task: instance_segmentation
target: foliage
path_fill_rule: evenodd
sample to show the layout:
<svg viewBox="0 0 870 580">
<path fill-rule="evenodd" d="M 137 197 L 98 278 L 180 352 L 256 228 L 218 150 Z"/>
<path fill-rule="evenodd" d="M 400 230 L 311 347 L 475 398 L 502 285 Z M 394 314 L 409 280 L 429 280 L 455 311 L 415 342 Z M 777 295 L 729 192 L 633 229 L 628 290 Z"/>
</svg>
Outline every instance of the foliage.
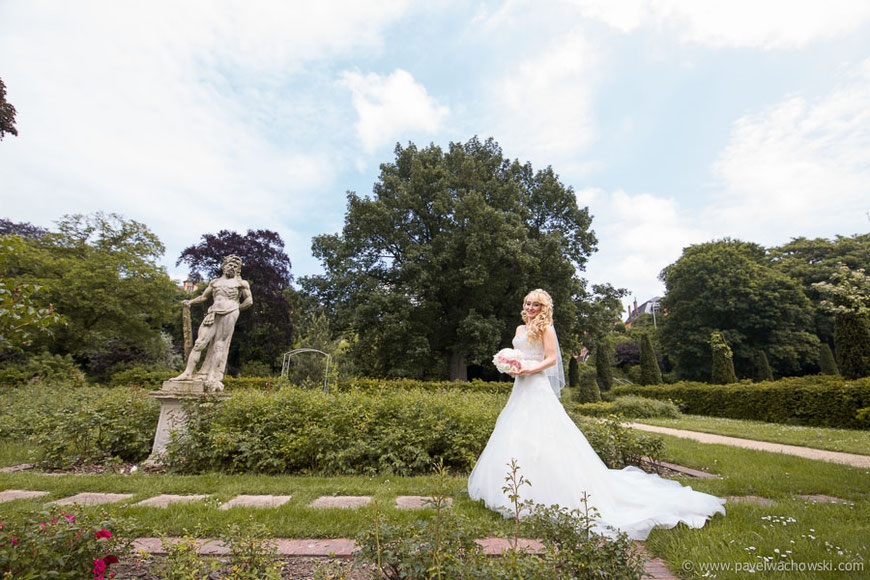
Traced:
<svg viewBox="0 0 870 580">
<path fill-rule="evenodd" d="M 848 379 L 854 379 L 870 376 L 870 316 L 847 313 L 839 313 L 835 315 L 834 340 L 837 357 L 837 364 L 841 374 Z"/>
<path fill-rule="evenodd" d="M 173 541 L 167 538 L 161 540 L 162 549 L 167 555 L 155 567 L 154 571 L 159 580 L 197 580 L 209 578 L 211 573 L 217 570 L 219 562 L 203 558 L 199 554 L 199 549 L 201 542 L 191 535 L 186 534 L 177 541 Z"/>
<path fill-rule="evenodd" d="M 580 369 L 578 361 L 576 357 L 570 355 L 569 359 L 568 374 L 568 387 L 576 389 L 580 384 Z"/>
<path fill-rule="evenodd" d="M 839 369 L 836 363 L 833 353 L 829 344 L 825 342 L 820 343 L 819 362 L 820 370 L 822 374 L 835 375 L 839 375 Z"/>
<path fill-rule="evenodd" d="M 338 375 L 338 368 L 346 357 L 341 356 L 345 351 L 340 340 L 333 339 L 330 330 L 329 322 L 324 313 L 320 312 L 311 315 L 297 334 L 293 345 L 293 349 L 309 348 L 318 350 L 329 355 L 330 370 L 330 382 L 334 383 Z M 291 358 L 287 378 L 291 384 L 303 386 L 323 386 L 326 370 L 326 357 L 319 353 L 298 353 Z"/>
<path fill-rule="evenodd" d="M 602 391 L 608 391 L 612 388 L 613 380 L 612 361 L 614 357 L 614 350 L 611 342 L 606 336 L 597 342 L 595 353 L 595 363 L 598 385 Z"/>
<path fill-rule="evenodd" d="M 764 381 L 773 381 L 773 377 L 767 356 L 763 351 L 759 351 L 756 356 L 756 364 L 754 380 L 759 382 Z"/>
<path fill-rule="evenodd" d="M 607 417 L 611 415 L 620 415 L 628 419 L 643 418 L 676 418 L 680 416 L 679 408 L 671 401 L 652 399 L 640 396 L 629 395 L 616 397 L 613 401 L 581 404 L 576 404 L 572 406 L 565 406 L 573 413 L 577 413 L 585 416 L 600 417 Z"/>
<path fill-rule="evenodd" d="M 6 100 L 6 87 L 1 77 L 0 79 L 0 139 L 1 141 L 7 132 L 17 137 L 18 133 L 15 124 L 16 108 Z"/>
<path fill-rule="evenodd" d="M 75 363 L 70 355 L 53 355 L 47 352 L 41 352 L 27 358 L 21 362 L 7 364 L 0 368 L 0 387 L 16 387 L 32 382 L 59 387 L 83 387 L 86 383 L 85 375 Z"/>
<path fill-rule="evenodd" d="M 737 382 L 737 378 L 734 370 L 732 351 L 721 332 L 714 331 L 711 335 L 710 343 L 712 348 L 712 362 L 711 384 L 728 384 Z"/>
<path fill-rule="evenodd" d="M 590 403 L 602 400 L 595 371 L 591 370 L 586 370 L 580 375 L 578 388 L 576 390 L 576 401 L 579 403 Z"/>
<path fill-rule="evenodd" d="M 839 370 L 847 378 L 857 378 L 870 375 L 870 276 L 866 275 L 863 268 L 851 269 L 844 264 L 839 264 L 835 272 L 831 275 L 830 280 L 816 283 L 812 285 L 824 299 L 820 303 L 820 309 L 834 314 L 834 345 L 837 353 Z"/>
<path fill-rule="evenodd" d="M 658 364 L 655 351 L 649 334 L 645 333 L 641 335 L 640 345 L 641 347 L 640 366 L 641 370 L 640 377 L 640 384 L 644 385 L 661 384 L 662 380 L 661 372 Z"/>
<path fill-rule="evenodd" d="M 0 394 L 0 437 L 16 440 L 29 439 L 40 446 L 40 458 L 46 467 L 63 467 L 73 464 L 122 460 L 137 461 L 144 459 L 150 451 L 159 413 L 159 404 L 140 389 L 120 388 L 109 390 L 96 387 L 71 388 L 35 382 Z"/>
<path fill-rule="evenodd" d="M 282 354 L 289 349 L 293 328 L 290 306 L 285 294 L 292 281 L 291 262 L 284 250 L 285 245 L 279 234 L 270 230 L 248 230 L 244 236 L 234 231 L 222 230 L 215 234 L 203 234 L 199 243 L 183 250 L 175 265 L 187 264 L 195 278 L 204 275 L 210 278 L 216 278 L 222 275 L 221 264 L 224 257 L 234 253 L 243 259 L 241 277 L 249 282 L 254 302 L 237 321 L 228 357 L 228 369 L 235 375 L 246 361 L 256 360 L 267 364 L 278 370 Z M 204 314 L 204 310 L 199 314 L 200 321 Z"/>
<path fill-rule="evenodd" d="M 229 549 L 230 555 L 229 569 L 220 577 L 231 580 L 281 580 L 280 568 L 282 563 L 278 560 L 277 544 L 273 541 L 265 538 L 268 531 L 263 525 L 249 522 L 244 529 L 236 524 L 233 525 L 221 535 L 221 539 Z"/>
<path fill-rule="evenodd" d="M 108 518 L 105 514 L 93 515 L 86 512 L 73 514 L 56 507 L 49 510 L 6 517 L 0 524 L 0 571 L 5 572 L 3 577 L 27 580 L 41 580 L 46 578 L 79 580 L 85 578 L 100 580 L 114 577 L 110 570 L 113 564 L 130 551 L 130 540 L 123 540 L 118 528 L 123 525 L 122 521 Z"/>
<path fill-rule="evenodd" d="M 814 375 L 759 383 L 742 382 L 728 385 L 713 385 L 695 382 L 681 382 L 670 385 L 659 385 L 647 387 L 626 386 L 614 387 L 614 393 L 618 395 L 634 395 L 672 401 L 679 405 L 681 411 L 688 414 L 756 420 L 776 423 L 862 429 L 867 427 L 857 418 L 858 410 L 870 406 L 870 377 L 851 381 L 838 376 L 826 375 Z"/>
<path fill-rule="evenodd" d="M 404 475 L 425 472 L 433 460 L 442 459 L 447 466 L 463 471 L 470 471 L 487 440 L 504 401 L 504 396 L 478 393 L 387 390 L 370 394 L 358 391 L 329 393 L 288 388 L 275 393 L 239 391 L 226 401 L 207 399 L 190 404 L 187 433 L 170 442 L 167 462 L 173 469 L 189 473 L 216 470 L 227 472 L 355 474 L 394 473 Z"/>
<path fill-rule="evenodd" d="M 444 508 L 446 497 L 443 483 L 446 472 L 442 467 L 438 470 L 440 486 L 433 491 L 434 517 L 406 527 L 386 523 L 376 505 L 371 528 L 357 536 L 357 542 L 360 547 L 357 558 L 374 566 L 379 577 L 388 579 L 449 578 L 489 579 L 494 578 L 530 579 L 547 578 L 638 580 L 644 576 L 644 558 L 635 550 L 632 541 L 624 534 L 617 532 L 613 538 L 601 534 L 596 525 L 597 513 L 582 497 L 585 511 L 564 509 L 557 506 L 543 506 L 521 500 L 520 488 L 529 483 L 520 472 L 520 466 L 513 460 L 505 480 L 505 489 L 514 507 L 514 531 L 511 546 L 500 558 L 487 558 L 475 540 L 474 530 L 466 518 Z M 543 545 L 543 554 L 538 554 L 518 546 L 518 537 L 521 526 L 540 539 Z"/>
<path fill-rule="evenodd" d="M 751 376 L 756 351 L 762 350 L 767 354 L 774 372 L 781 376 L 804 372 L 815 368 L 818 340 L 813 331 L 812 305 L 798 283 L 772 266 L 762 246 L 737 240 L 726 239 L 687 247 L 677 261 L 664 269 L 660 275 L 668 290 L 661 305 L 668 315 L 661 320 L 661 343 L 682 379 L 705 380 L 710 376 L 709 337 L 713 331 L 721 331 L 733 350 L 734 364 L 740 376 Z"/>
<path fill-rule="evenodd" d="M 160 331 L 170 319 L 172 299 L 177 289 L 158 262 L 164 250 L 162 243 L 145 225 L 114 214 L 97 213 L 88 216 L 78 215 L 65 216 L 57 223 L 58 231 L 25 240 L 8 265 L 8 280 L 15 284 L 32 284 L 42 287 L 37 297 L 43 309 L 51 303 L 68 324 L 57 328 L 50 340 L 45 338 L 35 341 L 35 351 L 46 347 L 56 354 L 70 354 L 89 371 L 104 370 L 113 364 L 108 355 L 113 352 L 125 361 L 134 356 L 146 361 L 156 352 L 164 352 Z M 102 368 L 96 369 L 95 360 L 100 359 Z"/>
<path fill-rule="evenodd" d="M 47 229 L 34 225 L 29 222 L 14 222 L 6 218 L 0 218 L 0 236 L 19 236 L 23 238 L 40 238 L 49 232 Z"/>
<path fill-rule="evenodd" d="M 12 281 L 7 278 L 15 261 L 15 255 L 21 253 L 24 243 L 21 237 L 2 235 L 0 239 L 0 353 L 18 350 L 30 344 L 35 334 L 41 332 L 51 332 L 53 326 L 63 321 L 50 303 L 46 307 L 40 306 L 36 296 L 40 289 L 38 285 Z"/>
<path fill-rule="evenodd" d="M 314 237 L 313 253 L 322 261 L 326 275 L 306 278 L 302 285 L 321 301 L 335 330 L 355 333 L 354 353 L 361 372 L 374 376 L 465 379 L 467 364 L 482 364 L 513 337 L 514 327 L 506 321 L 517 320 L 522 297 L 535 286 L 547 289 L 555 301 L 555 320 L 565 349 L 571 351 L 580 338 L 580 304 L 588 293 L 576 272 L 583 267 L 596 242 L 587 208 L 578 208 L 573 192 L 562 184 L 551 167 L 535 172 L 530 164 L 506 159 L 496 142 L 474 138 L 466 143 L 451 143 L 447 152 L 434 145 L 421 150 L 412 144 L 395 148 L 395 162 L 381 164 L 381 173 L 369 198 L 350 192 L 342 233 Z"/>
</svg>

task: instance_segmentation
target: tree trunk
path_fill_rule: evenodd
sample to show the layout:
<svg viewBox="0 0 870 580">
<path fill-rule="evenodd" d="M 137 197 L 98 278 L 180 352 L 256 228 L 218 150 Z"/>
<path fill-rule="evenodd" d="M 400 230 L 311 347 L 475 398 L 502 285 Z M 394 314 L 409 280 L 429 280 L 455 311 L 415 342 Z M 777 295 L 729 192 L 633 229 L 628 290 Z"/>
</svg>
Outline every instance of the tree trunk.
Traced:
<svg viewBox="0 0 870 580">
<path fill-rule="evenodd" d="M 449 380 L 454 381 L 454 380 L 467 381 L 467 366 L 464 359 L 464 355 L 457 351 L 451 351 L 449 362 Z"/>
</svg>

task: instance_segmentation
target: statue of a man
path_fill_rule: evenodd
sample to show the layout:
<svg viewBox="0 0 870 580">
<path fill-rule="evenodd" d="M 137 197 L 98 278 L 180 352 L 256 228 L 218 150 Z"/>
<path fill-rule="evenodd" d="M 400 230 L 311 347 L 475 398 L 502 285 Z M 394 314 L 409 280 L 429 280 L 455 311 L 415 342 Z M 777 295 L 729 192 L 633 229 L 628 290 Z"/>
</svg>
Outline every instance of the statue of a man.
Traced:
<svg viewBox="0 0 870 580">
<path fill-rule="evenodd" d="M 223 276 L 210 281 L 202 295 L 191 300 L 184 300 L 185 306 L 205 302 L 208 298 L 213 297 L 213 302 L 199 328 L 196 340 L 187 362 L 184 372 L 170 381 L 194 380 L 202 381 L 210 391 L 223 391 L 222 381 L 226 365 L 229 346 L 239 312 L 251 306 L 253 302 L 249 284 L 240 277 L 242 261 L 239 256 L 231 255 L 225 257 L 222 263 Z M 197 372 L 196 368 L 203 352 L 208 346 L 208 351 L 202 364 Z"/>
</svg>

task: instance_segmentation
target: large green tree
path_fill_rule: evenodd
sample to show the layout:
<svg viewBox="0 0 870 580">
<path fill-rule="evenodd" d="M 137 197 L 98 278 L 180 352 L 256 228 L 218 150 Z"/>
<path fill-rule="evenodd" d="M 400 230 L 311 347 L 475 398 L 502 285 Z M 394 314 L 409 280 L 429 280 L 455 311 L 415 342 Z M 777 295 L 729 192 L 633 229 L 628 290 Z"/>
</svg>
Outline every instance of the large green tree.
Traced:
<svg viewBox="0 0 870 580">
<path fill-rule="evenodd" d="M 819 342 L 813 332 L 813 307 L 797 282 L 772 266 L 764 248 L 756 244 L 727 239 L 687 247 L 678 261 L 663 270 L 661 277 L 668 291 L 661 304 L 668 315 L 662 318 L 661 341 L 681 378 L 703 381 L 709 379 L 710 365 L 709 337 L 713 331 L 720 330 L 733 350 L 734 362 L 738 376 L 751 377 L 755 354 L 759 349 L 766 352 L 775 373 L 780 376 L 795 375 L 815 367 Z"/>
<path fill-rule="evenodd" d="M 870 234 L 850 236 L 837 236 L 832 239 L 820 238 L 810 239 L 799 237 L 779 247 L 770 248 L 768 254 L 774 267 L 800 283 L 804 292 L 814 305 L 814 322 L 817 334 L 822 341 L 830 343 L 833 339 L 834 315 L 819 306 L 824 297 L 814 284 L 830 280 L 841 263 L 853 270 L 861 268 L 870 271 Z"/>
<path fill-rule="evenodd" d="M 835 316 L 834 333 L 834 342 L 837 355 L 837 366 L 844 377 L 850 379 L 870 376 L 870 277 L 863 268 L 853 269 L 844 264 L 839 264 L 829 281 L 816 283 L 814 287 L 823 298 L 819 307 Z"/>
<path fill-rule="evenodd" d="M 143 224 L 114 214 L 97 213 L 92 215 L 67 215 L 57 222 L 57 231 L 42 233 L 39 237 L 29 238 L 8 267 L 8 279 L 18 283 L 40 286 L 40 292 L 34 296 L 43 308 L 53 305 L 53 310 L 62 316 L 66 324 L 55 328 L 54 335 L 34 340 L 34 348 L 47 348 L 58 355 L 70 354 L 91 372 L 101 372 L 116 363 L 151 357 L 166 346 L 160 332 L 170 319 L 173 298 L 177 289 L 158 262 L 164 251 L 163 243 Z"/>
<path fill-rule="evenodd" d="M 18 133 L 15 124 L 16 108 L 6 100 L 6 87 L 1 77 L 0 79 L 0 139 L 1 141 L 7 132 L 17 137 Z"/>
<path fill-rule="evenodd" d="M 464 379 L 468 364 L 483 364 L 512 337 L 525 293 L 538 286 L 549 291 L 555 301 L 555 321 L 565 349 L 580 341 L 581 302 L 588 294 L 578 274 L 596 245 L 588 209 L 578 207 L 573 190 L 563 185 L 551 167 L 535 172 L 530 164 L 508 160 L 496 142 L 473 139 L 465 143 L 451 143 L 446 152 L 434 144 L 420 150 L 413 144 L 395 147 L 395 161 L 383 164 L 371 197 L 348 193 L 344 228 L 340 234 L 314 237 L 313 254 L 322 261 L 326 274 L 305 279 L 304 287 L 319 297 L 335 329 L 350 330 L 357 337 L 354 347 L 360 370 L 373 375 Z"/>
</svg>

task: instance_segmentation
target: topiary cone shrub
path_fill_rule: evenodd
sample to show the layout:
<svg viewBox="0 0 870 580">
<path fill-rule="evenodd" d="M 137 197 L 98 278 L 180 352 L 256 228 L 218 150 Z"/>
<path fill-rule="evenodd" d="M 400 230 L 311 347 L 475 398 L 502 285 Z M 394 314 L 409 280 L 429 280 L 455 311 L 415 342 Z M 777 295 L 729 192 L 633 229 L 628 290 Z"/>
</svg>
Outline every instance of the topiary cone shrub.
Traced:
<svg viewBox="0 0 870 580">
<path fill-rule="evenodd" d="M 821 374 L 832 375 L 840 375 L 839 370 L 833 353 L 829 344 L 822 342 L 819 348 L 819 365 Z"/>
<path fill-rule="evenodd" d="M 581 374 L 579 378 L 579 385 L 576 391 L 577 394 L 576 399 L 578 403 L 590 403 L 602 401 L 595 371 L 590 370 Z"/>
<path fill-rule="evenodd" d="M 755 367 L 755 382 L 773 381 L 773 376 L 766 353 L 762 351 L 759 351 L 756 356 Z"/>
<path fill-rule="evenodd" d="M 723 334 L 715 330 L 711 335 L 711 341 L 713 360 L 711 379 L 711 383 L 716 384 L 728 384 L 737 382 L 733 364 L 733 355 L 731 349 L 725 341 Z"/>
<path fill-rule="evenodd" d="M 575 389 L 579 386 L 580 382 L 580 378 L 579 365 L 577 359 L 573 356 L 571 356 L 569 361 L 568 374 L 568 386 Z"/>
<path fill-rule="evenodd" d="M 608 391 L 612 388 L 613 382 L 612 360 L 614 357 L 614 351 L 613 346 L 608 338 L 602 338 L 597 345 L 595 357 L 595 361 L 598 384 L 601 391 Z"/>
<path fill-rule="evenodd" d="M 641 334 L 640 350 L 640 384 L 645 385 L 662 384 L 662 379 L 661 372 L 656 357 L 655 351 L 649 334 Z"/>
</svg>

